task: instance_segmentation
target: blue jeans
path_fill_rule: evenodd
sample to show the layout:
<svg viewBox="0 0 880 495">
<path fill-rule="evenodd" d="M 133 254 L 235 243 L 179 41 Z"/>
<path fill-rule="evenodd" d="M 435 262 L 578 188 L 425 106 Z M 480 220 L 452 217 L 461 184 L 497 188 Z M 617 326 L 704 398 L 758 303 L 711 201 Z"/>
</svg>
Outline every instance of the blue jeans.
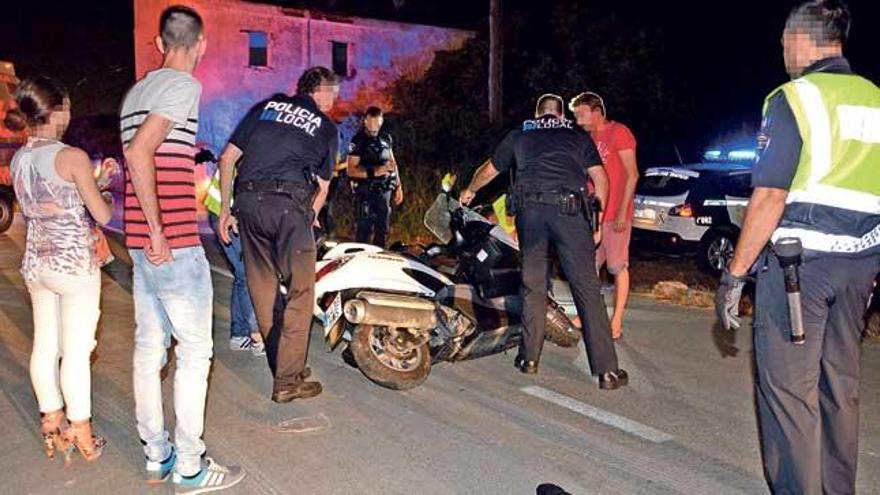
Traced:
<svg viewBox="0 0 880 495">
<path fill-rule="evenodd" d="M 177 471 L 186 476 L 196 473 L 200 468 L 200 457 L 206 449 L 202 439 L 204 423 L 207 382 L 212 356 L 212 321 L 213 291 L 209 265 L 205 257 L 203 247 L 198 247 L 172 250 L 174 260 L 156 267 L 147 260 L 142 250 L 130 250 L 133 266 L 133 290 L 136 326 L 133 365 L 133 379 L 138 433 L 144 444 L 145 455 L 152 461 L 162 461 L 170 455 L 171 447 L 168 434 L 164 427 L 162 388 L 160 373 L 167 361 L 167 350 L 173 336 L 177 342 L 175 353 L 177 359 L 174 380 L 174 404 L 176 420 L 175 440 L 178 451 Z"/>
<path fill-rule="evenodd" d="M 219 240 L 218 217 L 212 213 L 209 213 L 209 221 L 212 228 L 218 236 L 218 242 L 221 246 L 228 261 L 233 269 L 233 279 L 230 306 L 230 337 L 243 337 L 259 331 L 254 310 L 248 288 L 242 253 L 241 241 L 239 235 L 230 232 L 231 241 L 228 245 Z"/>
</svg>

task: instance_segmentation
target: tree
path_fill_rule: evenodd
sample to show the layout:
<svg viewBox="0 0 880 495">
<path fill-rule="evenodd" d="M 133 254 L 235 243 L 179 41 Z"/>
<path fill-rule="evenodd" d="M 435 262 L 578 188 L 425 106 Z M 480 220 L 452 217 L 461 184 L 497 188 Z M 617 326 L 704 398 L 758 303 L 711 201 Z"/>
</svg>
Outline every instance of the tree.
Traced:
<svg viewBox="0 0 880 495">
<path fill-rule="evenodd" d="M 491 123 L 498 124 L 502 121 L 503 115 L 502 100 L 503 102 L 502 79 L 502 27 L 501 0 L 490 0 L 489 24 L 490 36 L 489 65 L 488 83 L 489 91 L 489 118 Z"/>
</svg>

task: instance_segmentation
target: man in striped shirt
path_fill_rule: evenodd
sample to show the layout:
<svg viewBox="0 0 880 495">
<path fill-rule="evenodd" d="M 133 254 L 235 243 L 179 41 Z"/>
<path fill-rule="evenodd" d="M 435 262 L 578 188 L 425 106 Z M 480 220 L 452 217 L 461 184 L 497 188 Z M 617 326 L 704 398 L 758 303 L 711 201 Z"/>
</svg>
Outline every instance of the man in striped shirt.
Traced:
<svg viewBox="0 0 880 495">
<path fill-rule="evenodd" d="M 201 86 L 192 75 L 206 48 L 202 19 L 195 11 L 187 7 L 173 6 L 163 12 L 156 44 L 164 57 L 163 66 L 138 81 L 126 96 L 121 109 L 121 134 L 127 166 L 124 217 L 126 241 L 133 263 L 133 289 L 136 325 L 133 376 L 138 432 L 144 446 L 148 482 L 164 482 L 172 473 L 177 493 L 200 493 L 226 488 L 239 482 L 245 476 L 239 467 L 227 468 L 209 459 L 201 460 L 206 448 L 202 440 L 208 377 L 212 355 L 212 320 L 213 292 L 209 267 L 198 234 L 194 170 L 194 146 L 198 123 L 198 108 Z M 174 381 L 174 403 L 176 418 L 175 447 L 164 428 L 160 371 L 164 367 L 172 335 L 177 341 L 177 363 Z"/>
</svg>

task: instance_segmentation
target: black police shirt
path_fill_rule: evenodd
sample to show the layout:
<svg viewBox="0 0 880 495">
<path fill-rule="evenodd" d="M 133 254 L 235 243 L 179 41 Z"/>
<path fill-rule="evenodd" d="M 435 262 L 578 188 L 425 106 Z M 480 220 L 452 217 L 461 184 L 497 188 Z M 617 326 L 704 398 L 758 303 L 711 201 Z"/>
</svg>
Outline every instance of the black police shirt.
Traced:
<svg viewBox="0 0 880 495">
<path fill-rule="evenodd" d="M 591 136 L 570 120 L 549 115 L 541 117 L 524 121 L 521 129 L 512 130 L 500 144 L 493 155 L 493 163 L 498 172 L 504 172 L 516 165 L 516 186 L 535 191 L 556 191 L 575 190 L 587 187 L 587 168 L 603 165 L 601 159 Z"/>
<path fill-rule="evenodd" d="M 269 181 L 276 180 L 299 183 L 308 182 L 307 174 L 312 173 L 325 180 L 330 180 L 338 151 L 338 132 L 335 123 L 318 109 L 313 99 L 306 95 L 289 96 L 278 94 L 254 106 L 239 124 L 229 141 L 245 153 L 238 168 L 238 181 Z"/>
<path fill-rule="evenodd" d="M 368 171 L 385 165 L 392 158 L 392 149 L 393 141 L 391 135 L 386 132 L 381 131 L 375 136 L 369 135 L 363 127 L 352 139 L 349 148 L 349 156 L 357 156 L 360 158 L 359 165 Z"/>
<path fill-rule="evenodd" d="M 767 112 L 758 135 L 758 157 L 752 171 L 752 187 L 762 187 L 789 190 L 799 164 L 803 143 L 796 120 L 784 93 L 780 90 L 769 100 Z M 804 75 L 815 72 L 822 72 L 840 74 L 852 74 L 850 66 L 846 59 L 841 57 L 832 57 L 815 62 L 804 70 Z"/>
</svg>

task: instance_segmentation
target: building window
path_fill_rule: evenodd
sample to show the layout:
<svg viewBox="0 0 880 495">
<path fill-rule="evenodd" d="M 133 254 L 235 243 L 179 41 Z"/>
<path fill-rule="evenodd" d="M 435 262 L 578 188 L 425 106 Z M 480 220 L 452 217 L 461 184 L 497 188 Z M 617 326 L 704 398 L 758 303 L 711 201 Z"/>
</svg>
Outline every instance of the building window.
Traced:
<svg viewBox="0 0 880 495">
<path fill-rule="evenodd" d="M 335 74 L 344 77 L 348 77 L 349 74 L 348 55 L 349 44 L 347 43 L 332 41 L 332 69 Z"/>
<path fill-rule="evenodd" d="M 266 32 L 256 31 L 247 31 L 249 47 L 248 65 L 252 67 L 264 67 L 268 66 L 268 38 Z"/>
</svg>

